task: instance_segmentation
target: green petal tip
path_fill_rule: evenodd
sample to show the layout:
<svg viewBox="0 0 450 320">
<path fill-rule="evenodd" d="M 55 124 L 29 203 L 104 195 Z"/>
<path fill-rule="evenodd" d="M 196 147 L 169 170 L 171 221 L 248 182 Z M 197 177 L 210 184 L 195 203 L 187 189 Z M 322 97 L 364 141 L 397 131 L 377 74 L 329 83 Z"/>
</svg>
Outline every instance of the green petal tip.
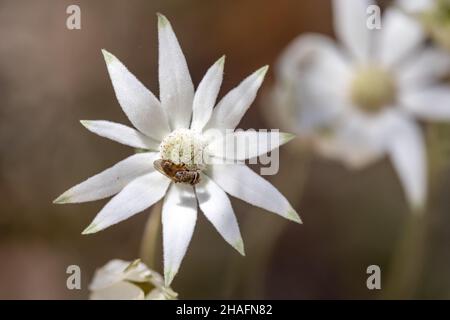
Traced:
<svg viewBox="0 0 450 320">
<path fill-rule="evenodd" d="M 297 213 L 294 209 L 290 209 L 286 216 L 286 218 L 292 221 L 297 223 L 302 224 L 302 220 L 301 219 Z"/>
<path fill-rule="evenodd" d="M 171 284 L 176 274 L 177 273 L 172 271 L 174 270 L 170 269 L 164 272 L 164 277 L 165 287 L 170 287 Z"/>
<path fill-rule="evenodd" d="M 133 261 L 125 268 L 124 272 L 127 272 L 135 268 L 139 265 L 140 262 L 141 264 L 141 259 L 139 258 Z"/>
<path fill-rule="evenodd" d="M 224 54 L 219 60 L 218 59 L 216 63 L 220 66 L 223 67 L 225 63 L 226 56 Z"/>
<path fill-rule="evenodd" d="M 295 138 L 296 136 L 295 134 L 287 133 L 280 133 L 280 136 L 281 144 L 284 144 L 289 142 Z"/>
<path fill-rule="evenodd" d="M 245 256 L 245 253 L 244 244 L 242 240 L 242 239 L 238 240 L 233 246 L 242 256 Z"/>
<path fill-rule="evenodd" d="M 80 120 L 79 122 L 85 127 L 89 126 L 90 122 L 89 120 Z"/>
<path fill-rule="evenodd" d="M 69 202 L 70 200 L 70 196 L 65 193 L 63 193 L 63 194 L 59 196 L 59 197 L 54 200 L 53 201 L 54 204 L 64 204 Z"/>
<path fill-rule="evenodd" d="M 114 61 L 115 58 L 114 55 L 113 55 L 104 49 L 102 49 L 102 51 L 106 64 L 108 64 Z"/>
<path fill-rule="evenodd" d="M 86 235 L 95 233 L 99 231 L 97 228 L 97 225 L 92 223 L 92 224 L 87 227 L 82 233 L 82 235 Z"/>
<path fill-rule="evenodd" d="M 267 65 L 263 67 L 256 71 L 258 75 L 258 76 L 263 77 L 265 76 L 269 68 L 269 66 Z"/>
<path fill-rule="evenodd" d="M 169 21 L 168 20 L 163 14 L 159 13 L 157 13 L 158 21 L 158 26 L 160 27 L 164 27 L 168 25 L 169 25 Z"/>
</svg>

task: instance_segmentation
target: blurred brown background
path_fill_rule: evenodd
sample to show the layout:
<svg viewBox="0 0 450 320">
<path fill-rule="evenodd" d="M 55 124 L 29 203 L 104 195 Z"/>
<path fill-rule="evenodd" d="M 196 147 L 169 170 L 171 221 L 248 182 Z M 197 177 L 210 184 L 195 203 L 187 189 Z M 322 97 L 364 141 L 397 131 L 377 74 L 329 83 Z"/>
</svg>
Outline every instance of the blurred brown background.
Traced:
<svg viewBox="0 0 450 320">
<path fill-rule="evenodd" d="M 187 58 L 193 81 L 197 85 L 207 68 L 223 54 L 227 55 L 222 95 L 250 73 L 265 64 L 273 65 L 282 49 L 297 35 L 307 32 L 318 32 L 332 35 L 331 9 L 329 0 L 151 0 L 112 1 L 0 0 L 0 299 L 82 299 L 88 296 L 87 286 L 95 269 L 113 258 L 132 259 L 138 257 L 140 241 L 149 210 L 95 235 L 85 236 L 80 234 L 106 201 L 76 205 L 56 206 L 51 201 L 69 187 L 125 158 L 133 150 L 91 134 L 78 123 L 79 119 L 106 119 L 123 123 L 127 121 L 115 98 L 100 50 L 104 48 L 116 55 L 150 89 L 157 95 L 157 12 L 163 12 L 171 22 Z M 269 179 L 296 205 L 305 225 L 284 224 L 280 218 L 236 200 L 232 203 L 241 225 L 247 256 L 243 259 L 227 245 L 201 214 L 192 242 L 173 287 L 184 298 L 265 298 L 288 299 L 333 298 L 378 298 L 381 292 L 366 289 L 367 265 L 376 264 L 382 267 L 382 286 L 389 271 L 389 261 L 403 224 L 409 213 L 399 184 L 388 160 L 357 173 L 350 172 L 336 163 L 313 157 L 304 192 L 300 192 L 299 181 L 305 174 L 295 171 L 300 158 L 290 148 L 282 148 L 280 174 Z M 450 170 L 446 165 L 435 182 L 426 221 L 427 225 L 425 263 L 418 289 L 412 296 L 419 298 L 450 298 L 450 222 L 448 192 L 450 185 Z M 260 96 L 241 123 L 242 128 L 264 128 L 269 126 L 262 116 Z M 66 289 L 66 266 L 78 264 L 82 271 L 82 291 Z M 66 29 L 66 7 L 74 3 L 81 7 L 82 30 Z M 266 243 L 267 235 L 282 229 L 273 244 Z M 274 78 L 270 71 L 263 91 L 267 90 Z"/>
</svg>

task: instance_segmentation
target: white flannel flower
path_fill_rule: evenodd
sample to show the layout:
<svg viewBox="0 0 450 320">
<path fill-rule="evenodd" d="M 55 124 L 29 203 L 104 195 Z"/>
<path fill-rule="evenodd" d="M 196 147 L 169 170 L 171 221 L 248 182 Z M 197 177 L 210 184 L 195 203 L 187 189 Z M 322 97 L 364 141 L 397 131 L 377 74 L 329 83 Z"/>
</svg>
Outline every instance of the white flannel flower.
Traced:
<svg viewBox="0 0 450 320">
<path fill-rule="evenodd" d="M 192 236 L 197 217 L 197 203 L 207 218 L 227 242 L 244 256 L 244 247 L 237 221 L 227 194 L 233 196 L 286 218 L 300 223 L 300 218 L 284 196 L 273 186 L 240 161 L 258 156 L 262 152 L 268 152 L 291 139 L 292 135 L 275 133 L 279 138 L 269 149 L 261 147 L 249 148 L 250 153 L 233 155 L 236 161 L 230 164 L 223 160 L 218 136 L 210 133 L 220 130 L 230 129 L 234 130 L 253 101 L 268 69 L 264 67 L 256 71 L 230 92 L 214 107 L 223 78 L 224 56 L 209 69 L 195 92 L 184 56 L 169 21 L 163 15 L 158 15 L 160 101 L 133 76 L 119 60 L 110 53 L 103 51 L 107 66 L 117 98 L 124 112 L 137 130 L 123 125 L 106 121 L 82 121 L 83 125 L 92 132 L 126 145 L 148 151 L 133 155 L 110 168 L 71 188 L 54 201 L 58 203 L 76 203 L 96 200 L 115 195 L 97 215 L 84 234 L 95 233 L 139 213 L 164 198 L 162 213 L 164 257 L 164 277 L 168 287 L 178 270 Z M 163 159 L 178 165 L 183 165 L 200 175 L 200 183 L 172 183 L 171 179 L 154 168 L 154 161 Z M 274 133 L 245 132 L 245 136 L 273 138 Z M 212 165 L 204 162 L 203 157 L 216 158 Z M 266 139 L 255 139 L 262 142 Z"/>
<path fill-rule="evenodd" d="M 176 299 L 177 295 L 173 290 L 164 286 L 164 280 L 160 274 L 151 270 L 143 263 L 138 259 L 132 262 L 116 259 L 110 261 L 105 265 L 97 270 L 89 287 L 91 300 L 169 300 Z"/>
<path fill-rule="evenodd" d="M 424 28 L 437 43 L 450 50 L 450 0 L 397 0 L 397 2 L 402 9 L 409 14 L 413 15 L 420 21 Z"/>
<path fill-rule="evenodd" d="M 353 169 L 364 167 L 386 155 L 390 158 L 402 184 L 408 201 L 415 211 L 419 211 L 426 202 L 427 176 L 426 154 L 423 137 L 415 118 L 423 120 L 450 120 L 450 88 L 437 82 L 450 70 L 450 57 L 446 53 L 424 45 L 424 33 L 418 22 L 395 8 L 387 9 L 382 18 L 382 30 L 370 30 L 367 26 L 367 8 L 374 3 L 368 0 L 334 0 L 333 4 L 335 29 L 342 46 L 321 35 L 304 35 L 293 41 L 280 58 L 277 70 L 278 83 L 272 93 L 276 104 L 284 107 L 285 119 L 291 119 L 288 125 L 302 136 L 311 140 L 317 151 L 328 157 L 340 160 Z"/>
</svg>

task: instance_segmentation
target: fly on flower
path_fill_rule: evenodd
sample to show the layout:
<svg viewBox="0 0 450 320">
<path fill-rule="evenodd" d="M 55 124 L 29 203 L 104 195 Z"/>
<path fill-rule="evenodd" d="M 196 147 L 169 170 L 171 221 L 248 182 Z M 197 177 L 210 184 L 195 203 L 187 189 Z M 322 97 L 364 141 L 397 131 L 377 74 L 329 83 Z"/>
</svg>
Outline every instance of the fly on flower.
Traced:
<svg viewBox="0 0 450 320">
<path fill-rule="evenodd" d="M 155 169 L 162 173 L 171 179 L 174 183 L 187 183 L 191 185 L 195 185 L 200 182 L 200 174 L 199 170 L 194 170 L 188 169 L 184 163 L 176 164 L 170 160 L 166 160 L 158 159 L 160 160 L 155 160 L 154 165 Z"/>
<path fill-rule="evenodd" d="M 165 286 L 169 286 L 177 272 L 190 242 L 197 219 L 197 203 L 207 218 L 227 242 L 244 256 L 244 247 L 237 221 L 228 194 L 300 224 L 300 218 L 284 196 L 272 185 L 241 162 L 259 155 L 260 148 L 249 148 L 251 152 L 246 153 L 246 158 L 239 158 L 233 163 L 220 161 L 222 155 L 216 151 L 222 148 L 208 147 L 217 142 L 216 131 L 234 130 L 253 101 L 268 69 L 264 66 L 249 76 L 221 99 L 216 106 L 216 101 L 222 81 L 225 58 L 221 58 L 209 68 L 195 92 L 186 61 L 169 21 L 159 13 L 158 20 L 159 54 L 159 76 L 160 98 L 156 98 L 115 56 L 103 49 L 103 54 L 119 104 L 135 128 L 107 121 L 82 121 L 83 125 L 92 132 L 126 145 L 146 151 L 131 156 L 68 190 L 56 199 L 54 203 L 76 203 L 97 200 L 113 196 L 82 234 L 95 233 L 124 220 L 148 208 L 164 197 L 162 211 Z M 293 135 L 276 132 L 278 142 L 271 144 L 269 152 L 292 139 Z M 271 132 L 258 132 L 247 133 L 255 137 L 252 141 L 273 141 Z M 204 158 L 215 160 L 207 163 Z"/>
</svg>

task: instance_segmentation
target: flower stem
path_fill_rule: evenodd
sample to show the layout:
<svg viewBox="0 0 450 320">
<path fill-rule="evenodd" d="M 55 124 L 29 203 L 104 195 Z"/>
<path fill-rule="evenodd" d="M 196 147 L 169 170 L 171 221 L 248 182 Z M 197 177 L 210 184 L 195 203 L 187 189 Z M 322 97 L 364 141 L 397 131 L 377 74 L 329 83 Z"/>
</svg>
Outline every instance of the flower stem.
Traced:
<svg viewBox="0 0 450 320">
<path fill-rule="evenodd" d="M 423 209 L 412 213 L 404 227 L 402 238 L 398 244 L 393 257 L 386 288 L 383 292 L 382 298 L 391 299 L 400 299 L 414 298 L 419 284 L 420 276 L 424 266 L 425 245 L 428 225 L 427 224 L 428 219 L 427 217 L 430 213 L 430 204 L 433 199 L 432 195 L 438 186 L 440 174 L 446 165 L 446 158 L 442 155 L 444 147 L 441 142 L 447 140 L 440 136 L 443 129 L 439 124 L 432 124 L 426 127 L 427 146 L 428 172 L 429 179 L 428 184 L 428 210 Z"/>
<path fill-rule="evenodd" d="M 247 218 L 244 222 L 242 228 L 242 233 L 246 236 L 247 258 L 244 264 L 241 259 L 233 257 L 224 278 L 226 282 L 224 296 L 236 298 L 235 295 L 238 291 L 242 296 L 238 298 L 264 299 L 264 294 L 266 282 L 266 277 L 269 271 L 271 258 L 278 241 L 288 225 L 293 224 L 290 221 L 269 215 L 258 218 L 258 226 L 255 226 L 254 220 Z M 283 185 L 287 185 L 291 188 L 283 192 L 290 201 L 292 206 L 296 208 L 301 199 L 307 179 L 311 157 L 311 153 L 309 149 L 301 149 L 296 152 L 292 152 L 290 161 L 297 164 L 295 174 L 288 170 L 282 171 L 277 175 L 273 181 L 274 186 Z M 260 213 L 261 209 L 253 208 L 250 210 Z"/>
<path fill-rule="evenodd" d="M 426 212 L 416 212 L 410 214 L 405 223 L 403 233 L 395 249 L 390 268 L 386 287 L 382 289 L 382 298 L 387 299 L 409 299 L 414 298 L 418 287 L 423 267 L 423 259 L 425 251 L 426 225 Z"/>
<path fill-rule="evenodd" d="M 158 253 L 159 234 L 161 223 L 162 200 L 154 205 L 151 211 L 145 227 L 144 233 L 142 238 L 140 252 L 140 256 L 143 262 L 151 269 L 156 270 L 156 266 Z"/>
</svg>

